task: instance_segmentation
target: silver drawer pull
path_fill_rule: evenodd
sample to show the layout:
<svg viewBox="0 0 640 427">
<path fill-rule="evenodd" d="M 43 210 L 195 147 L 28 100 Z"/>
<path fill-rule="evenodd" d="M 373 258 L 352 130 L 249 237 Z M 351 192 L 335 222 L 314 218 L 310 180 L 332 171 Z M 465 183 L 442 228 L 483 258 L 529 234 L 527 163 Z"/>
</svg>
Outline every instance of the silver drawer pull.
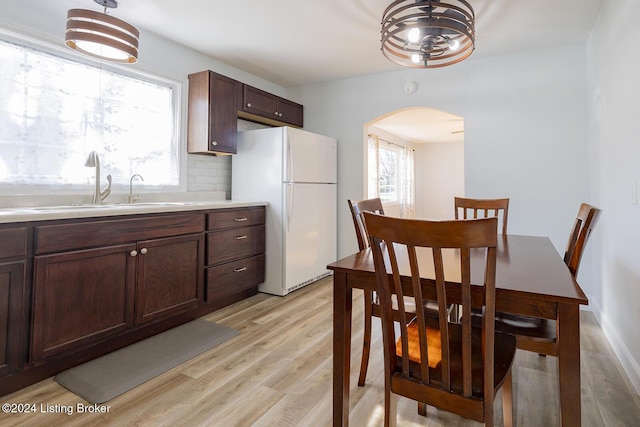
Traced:
<svg viewBox="0 0 640 427">
<path fill-rule="evenodd" d="M 132 250 L 131 252 L 130 250 L 130 256 L 134 257 L 137 256 L 138 252 L 136 250 Z"/>
<path fill-rule="evenodd" d="M 238 236 L 234 236 L 235 241 L 236 240 L 241 240 L 246 239 L 249 237 L 246 235 L 242 235 Z"/>
<path fill-rule="evenodd" d="M 232 271 L 236 272 L 242 272 L 247 270 L 247 268 L 245 267 L 240 267 L 242 268 L 237 268 Z"/>
<path fill-rule="evenodd" d="M 141 254 L 146 254 L 148 252 L 147 248 L 142 248 L 140 251 Z"/>
<path fill-rule="evenodd" d="M 233 219 L 235 220 L 233 221 L 240 222 L 246 221 L 249 219 L 246 217 L 237 217 Z"/>
</svg>

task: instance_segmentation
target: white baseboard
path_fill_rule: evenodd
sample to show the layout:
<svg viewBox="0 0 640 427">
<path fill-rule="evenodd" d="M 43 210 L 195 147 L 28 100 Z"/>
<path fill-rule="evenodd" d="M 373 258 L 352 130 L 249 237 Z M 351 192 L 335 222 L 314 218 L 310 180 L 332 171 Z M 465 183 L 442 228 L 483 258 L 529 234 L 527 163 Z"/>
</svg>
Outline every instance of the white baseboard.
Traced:
<svg viewBox="0 0 640 427">
<path fill-rule="evenodd" d="M 592 307 L 592 311 L 622 366 L 636 392 L 640 395 L 640 367 L 623 340 L 618 333 L 616 328 L 611 323 L 606 316 L 602 315 L 601 307 L 594 301 L 589 300 Z"/>
</svg>

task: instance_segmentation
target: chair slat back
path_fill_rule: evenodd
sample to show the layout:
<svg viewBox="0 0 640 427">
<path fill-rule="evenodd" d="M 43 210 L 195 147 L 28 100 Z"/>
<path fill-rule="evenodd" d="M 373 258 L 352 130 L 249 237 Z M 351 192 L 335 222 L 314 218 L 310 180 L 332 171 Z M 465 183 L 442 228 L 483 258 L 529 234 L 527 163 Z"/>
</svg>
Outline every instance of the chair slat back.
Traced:
<svg viewBox="0 0 640 427">
<path fill-rule="evenodd" d="M 348 204 L 352 215 L 358 243 L 359 249 L 360 251 L 369 247 L 368 235 L 362 217 L 363 212 L 367 211 L 384 215 L 384 211 L 381 199 L 379 198 L 374 198 L 368 199 L 357 201 L 348 200 Z"/>
<path fill-rule="evenodd" d="M 502 234 L 507 234 L 508 215 L 509 205 L 509 198 L 491 199 L 479 199 L 454 197 L 455 219 L 463 219 L 495 217 L 502 217 Z"/>
<path fill-rule="evenodd" d="M 472 396 L 473 377 L 472 373 L 471 282 L 471 251 L 483 250 L 486 254 L 485 265 L 475 266 L 485 269 L 482 354 L 475 357 L 482 357 L 484 364 L 482 371 L 484 395 L 492 395 L 494 382 L 493 353 L 494 349 L 495 277 L 497 234 L 497 218 L 445 221 L 431 221 L 390 217 L 365 212 L 363 216 L 369 236 L 374 259 L 378 291 L 381 307 L 386 380 L 399 375 L 410 384 L 416 383 L 451 394 L 468 398 Z M 440 337 L 441 348 L 430 347 L 426 325 L 434 322 L 433 318 L 425 316 L 421 276 L 424 256 L 430 249 L 432 256 L 439 315 L 437 321 Z M 417 353 L 409 348 L 411 342 L 408 325 L 415 314 L 406 312 L 403 306 L 410 298 L 414 299 L 419 342 L 419 375 L 416 375 L 415 360 L 408 357 Z M 451 263 L 444 260 L 459 253 L 458 272 L 453 274 L 461 280 L 460 301 L 448 301 L 446 274 L 452 274 Z M 463 312 L 461 330 L 462 338 L 454 341 L 461 343 L 462 349 L 451 347 L 452 328 L 461 328 L 448 322 L 448 305 L 452 302 L 461 304 Z M 459 358 L 453 359 L 451 355 L 462 352 L 462 390 L 452 387 L 451 369 L 452 363 L 460 363 Z M 394 293 L 398 296 L 400 317 L 398 324 L 394 325 L 392 310 L 392 297 Z M 404 259 L 408 259 L 409 271 L 399 271 L 408 264 Z M 434 375 L 434 368 L 439 370 L 439 375 Z M 417 251 L 421 251 L 421 263 L 418 255 Z"/>
<path fill-rule="evenodd" d="M 570 234 L 564 257 L 564 261 L 575 278 L 577 275 L 584 249 L 593 229 L 594 229 L 601 211 L 601 210 L 585 203 L 582 203 Z"/>
</svg>

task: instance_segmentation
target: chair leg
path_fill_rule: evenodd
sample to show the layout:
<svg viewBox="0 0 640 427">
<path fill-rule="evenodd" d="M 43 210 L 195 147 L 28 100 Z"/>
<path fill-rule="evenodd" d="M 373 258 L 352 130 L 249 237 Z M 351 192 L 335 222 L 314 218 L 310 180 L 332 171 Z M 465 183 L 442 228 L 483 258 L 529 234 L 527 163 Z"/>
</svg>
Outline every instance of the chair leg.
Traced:
<svg viewBox="0 0 640 427">
<path fill-rule="evenodd" d="M 422 416 L 427 416 L 427 406 L 425 403 L 419 402 L 418 403 L 418 414 Z"/>
<path fill-rule="evenodd" d="M 385 386 L 385 406 L 384 427 L 397 427 L 397 406 L 399 399 L 399 395 L 395 394 L 391 392 L 389 387 Z"/>
<path fill-rule="evenodd" d="M 370 352 L 372 321 L 372 310 L 373 296 L 371 291 L 364 291 L 364 321 L 363 342 L 363 346 L 358 386 L 364 386 L 367 372 Z"/>
<path fill-rule="evenodd" d="M 513 416 L 513 401 L 512 378 L 512 372 L 510 369 L 502 386 L 503 402 L 503 422 L 505 427 L 512 427 L 515 423 Z"/>
</svg>

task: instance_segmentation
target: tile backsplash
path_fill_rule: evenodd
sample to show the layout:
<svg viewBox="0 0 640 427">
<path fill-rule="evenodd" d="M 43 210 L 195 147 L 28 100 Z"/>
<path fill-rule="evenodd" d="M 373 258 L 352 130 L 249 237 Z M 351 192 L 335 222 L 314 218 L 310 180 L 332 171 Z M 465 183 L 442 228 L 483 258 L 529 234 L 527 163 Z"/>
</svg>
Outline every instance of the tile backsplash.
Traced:
<svg viewBox="0 0 640 427">
<path fill-rule="evenodd" d="M 231 199 L 231 180 L 232 156 L 228 155 L 218 156 L 214 156 L 195 154 L 188 154 L 187 191 L 224 191 L 227 199 Z M 264 125 L 244 120 L 238 120 L 238 131 L 260 129 L 268 127 Z"/>
</svg>

